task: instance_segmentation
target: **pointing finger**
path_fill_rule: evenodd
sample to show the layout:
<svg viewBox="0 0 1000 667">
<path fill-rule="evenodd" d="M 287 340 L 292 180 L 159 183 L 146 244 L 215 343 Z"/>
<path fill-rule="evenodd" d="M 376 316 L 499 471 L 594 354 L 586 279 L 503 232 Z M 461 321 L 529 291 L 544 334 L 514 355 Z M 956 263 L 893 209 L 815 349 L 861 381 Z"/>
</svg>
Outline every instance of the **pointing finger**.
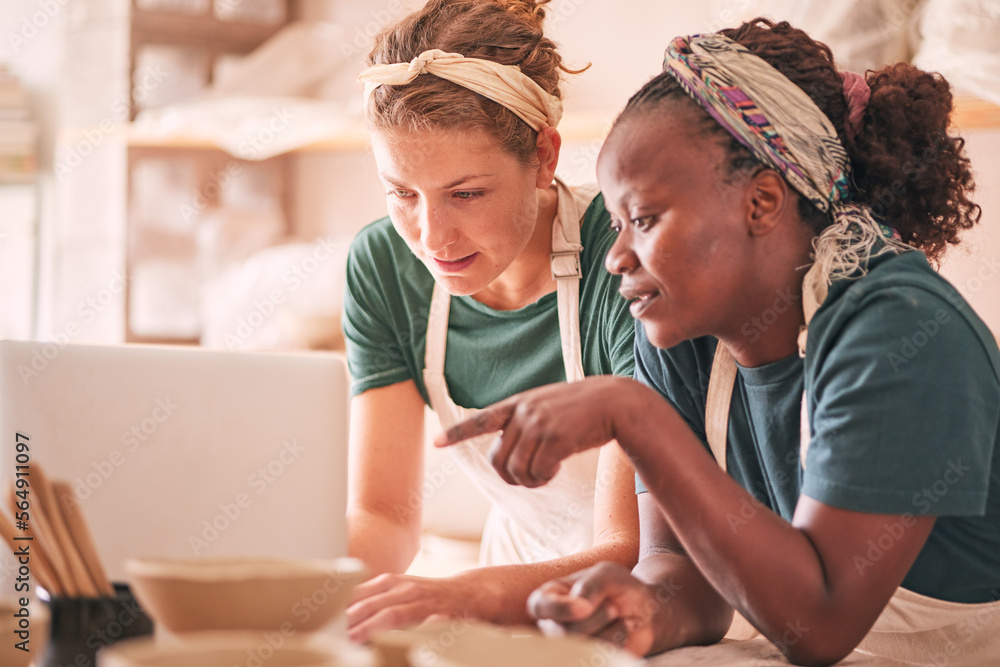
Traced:
<svg viewBox="0 0 1000 667">
<path fill-rule="evenodd" d="M 505 482 L 512 485 L 518 485 L 518 481 L 510 472 L 509 459 L 513 450 L 520 440 L 520 429 L 518 423 L 515 421 L 508 424 L 504 431 L 493 443 L 487 453 L 487 457 L 494 468 Z"/>
<path fill-rule="evenodd" d="M 476 436 L 503 430 L 513 413 L 515 403 L 504 401 L 483 409 L 473 417 L 454 425 L 437 436 L 434 441 L 434 447 L 446 447 Z"/>
</svg>

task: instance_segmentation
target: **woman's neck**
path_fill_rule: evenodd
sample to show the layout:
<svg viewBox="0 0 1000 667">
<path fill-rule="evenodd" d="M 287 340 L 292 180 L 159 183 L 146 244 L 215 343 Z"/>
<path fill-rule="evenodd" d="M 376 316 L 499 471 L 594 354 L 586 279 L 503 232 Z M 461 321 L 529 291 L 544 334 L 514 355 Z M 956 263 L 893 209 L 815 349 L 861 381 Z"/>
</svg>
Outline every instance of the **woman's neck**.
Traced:
<svg viewBox="0 0 1000 667">
<path fill-rule="evenodd" d="M 741 293 L 741 307 L 731 309 L 735 316 L 725 331 L 716 335 L 730 350 L 737 362 L 746 367 L 759 367 L 798 353 L 798 335 L 804 322 L 803 303 L 803 279 L 811 263 L 811 232 L 807 231 L 797 238 L 794 227 L 790 242 L 766 251 L 767 260 L 753 276 L 747 279 L 748 289 Z"/>
<path fill-rule="evenodd" d="M 552 243 L 552 228 L 557 212 L 558 195 L 555 185 L 546 189 L 537 191 L 538 209 L 534 231 L 527 245 L 506 270 L 484 289 L 472 295 L 472 298 L 496 310 L 515 310 L 533 303 L 545 295 L 556 290 L 556 282 L 551 278 L 550 258 Z"/>
</svg>

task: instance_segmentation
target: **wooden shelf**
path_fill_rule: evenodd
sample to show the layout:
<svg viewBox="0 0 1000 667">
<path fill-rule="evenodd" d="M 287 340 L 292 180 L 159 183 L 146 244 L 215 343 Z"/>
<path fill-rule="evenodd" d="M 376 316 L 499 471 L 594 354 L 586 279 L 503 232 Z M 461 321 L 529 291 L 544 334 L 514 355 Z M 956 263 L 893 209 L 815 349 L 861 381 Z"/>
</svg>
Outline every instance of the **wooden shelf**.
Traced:
<svg viewBox="0 0 1000 667">
<path fill-rule="evenodd" d="M 954 100 L 953 122 L 956 127 L 960 129 L 1000 128 L 1000 105 L 977 98 L 959 97 Z"/>
<path fill-rule="evenodd" d="M 272 36 L 283 27 L 284 21 L 275 25 L 255 24 L 220 20 L 211 15 L 204 16 L 198 15 L 191 16 L 162 12 L 133 10 L 132 21 L 133 38 L 139 38 L 142 43 L 157 43 L 178 44 L 178 35 L 184 35 L 184 42 L 193 45 L 201 45 L 212 46 L 215 50 L 248 53 Z"/>
<path fill-rule="evenodd" d="M 603 140 L 610 129 L 614 116 L 596 111 L 566 115 L 559 127 L 564 143 L 582 143 Z M 167 137 L 157 134 L 148 134 L 138 130 L 132 125 L 124 125 L 114 133 L 131 147 L 214 150 L 218 148 L 214 143 L 202 137 L 177 134 Z M 972 129 L 1000 128 L 1000 105 L 974 98 L 955 98 L 954 125 L 961 130 Z M 362 119 L 357 118 L 336 134 L 297 149 L 295 153 L 326 152 L 344 152 L 365 150 L 368 145 L 368 133 Z M 65 130 L 60 139 L 71 144 L 85 137 L 85 129 Z"/>
<path fill-rule="evenodd" d="M 560 124 L 559 129 L 564 143 L 577 143 L 603 140 L 610 128 L 613 117 L 603 113 L 568 114 Z M 165 137 L 160 134 L 144 133 L 133 125 L 123 126 L 123 137 L 130 147 L 189 149 L 217 149 L 216 144 L 206 138 L 178 133 Z M 365 150 L 368 146 L 368 132 L 362 118 L 353 119 L 342 131 L 300 148 L 293 152 L 343 152 Z M 83 137 L 82 130 L 70 133 L 67 138 L 78 135 Z"/>
<path fill-rule="evenodd" d="M 203 137 L 187 135 L 180 133 L 165 137 L 159 134 L 146 134 L 131 125 L 125 128 L 124 137 L 130 147 L 189 149 L 219 149 L 215 143 Z M 321 140 L 299 148 L 295 152 L 316 152 L 327 151 L 332 152 L 362 150 L 366 148 L 368 143 L 367 132 L 362 121 L 358 119 L 342 131 Z"/>
<path fill-rule="evenodd" d="M 38 179 L 38 172 L 33 172 L 31 173 L 6 173 L 0 174 L 0 185 L 30 185 L 35 184 Z"/>
</svg>

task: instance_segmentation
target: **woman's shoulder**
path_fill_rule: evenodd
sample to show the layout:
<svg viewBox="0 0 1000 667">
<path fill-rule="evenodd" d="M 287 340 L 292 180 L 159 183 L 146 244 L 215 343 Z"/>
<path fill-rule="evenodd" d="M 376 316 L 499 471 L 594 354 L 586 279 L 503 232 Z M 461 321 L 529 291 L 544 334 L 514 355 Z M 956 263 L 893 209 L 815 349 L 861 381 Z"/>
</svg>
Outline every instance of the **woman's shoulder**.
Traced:
<svg viewBox="0 0 1000 667">
<path fill-rule="evenodd" d="M 581 243 L 584 249 L 584 261 L 587 262 L 588 258 L 592 261 L 603 263 L 605 255 L 613 244 L 617 234 L 611 229 L 611 218 L 605 207 L 603 195 L 594 187 L 588 192 L 589 202 L 581 219 Z"/>
<path fill-rule="evenodd" d="M 835 282 L 831 292 L 834 298 L 830 300 L 856 315 L 874 309 L 884 309 L 887 304 L 898 303 L 916 314 L 925 311 L 933 313 L 941 309 L 966 319 L 982 324 L 981 320 L 959 290 L 932 267 L 923 252 L 912 251 L 899 254 L 885 254 L 871 259 L 869 271 L 858 279 L 845 281 L 842 287 Z M 834 289 L 840 292 L 839 299 L 834 293 Z"/>
<path fill-rule="evenodd" d="M 869 345 L 889 362 L 912 359 L 919 350 L 932 348 L 957 359 L 980 360 L 980 371 L 993 367 L 993 374 L 1000 379 L 1000 355 L 994 335 L 957 288 L 932 268 L 922 252 L 914 251 L 877 257 L 866 276 L 831 286 L 831 296 L 816 315 L 816 344 L 829 352 L 837 342 L 861 341 Z M 810 325 L 810 345 L 814 344 L 814 327 Z M 894 371 L 898 369 L 899 363 L 890 363 Z"/>
<path fill-rule="evenodd" d="M 395 231 L 389 217 L 385 216 L 366 225 L 354 236 L 350 244 L 351 254 L 356 255 L 360 253 L 377 255 L 384 254 L 392 254 L 397 252 L 397 248 L 401 243 L 404 249 L 406 245 Z"/>
<path fill-rule="evenodd" d="M 581 222 L 581 236 L 585 233 L 598 233 L 603 234 L 610 231 L 610 215 L 606 209 L 603 195 L 595 184 L 580 186 L 573 191 L 581 201 L 585 203 L 584 213 Z"/>
</svg>

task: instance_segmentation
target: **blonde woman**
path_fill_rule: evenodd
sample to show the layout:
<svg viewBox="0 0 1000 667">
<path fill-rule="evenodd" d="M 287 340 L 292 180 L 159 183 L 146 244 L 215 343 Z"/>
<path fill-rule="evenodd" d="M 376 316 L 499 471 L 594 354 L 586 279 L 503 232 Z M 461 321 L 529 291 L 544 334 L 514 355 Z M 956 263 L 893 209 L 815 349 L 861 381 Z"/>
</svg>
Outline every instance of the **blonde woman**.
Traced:
<svg viewBox="0 0 1000 667">
<path fill-rule="evenodd" d="M 614 444 L 566 461 L 552 484 L 544 489 L 520 489 L 497 478 L 491 466 L 491 438 L 481 438 L 456 450 L 456 459 L 493 504 L 483 536 L 481 568 L 440 580 L 403 576 L 419 547 L 421 512 L 416 504 L 423 481 L 423 416 L 429 404 L 447 427 L 505 396 L 541 385 L 603 374 L 632 376 L 634 322 L 602 262 L 614 239 L 602 199 L 593 188 L 573 190 L 554 177 L 561 141 L 556 127 L 560 117 L 559 80 L 565 69 L 553 43 L 542 34 L 543 2 L 480 0 L 433 0 L 378 36 L 363 79 L 374 156 L 386 194 L 389 215 L 364 229 L 352 244 L 348 269 L 344 325 L 353 382 L 349 508 L 350 552 L 368 562 L 376 576 L 359 588 L 348 614 L 351 637 L 363 641 L 375 630 L 415 624 L 432 615 L 462 616 L 497 622 L 526 622 L 526 597 L 541 583 L 608 559 L 630 567 L 637 558 L 638 521 L 631 466 Z"/>
</svg>

